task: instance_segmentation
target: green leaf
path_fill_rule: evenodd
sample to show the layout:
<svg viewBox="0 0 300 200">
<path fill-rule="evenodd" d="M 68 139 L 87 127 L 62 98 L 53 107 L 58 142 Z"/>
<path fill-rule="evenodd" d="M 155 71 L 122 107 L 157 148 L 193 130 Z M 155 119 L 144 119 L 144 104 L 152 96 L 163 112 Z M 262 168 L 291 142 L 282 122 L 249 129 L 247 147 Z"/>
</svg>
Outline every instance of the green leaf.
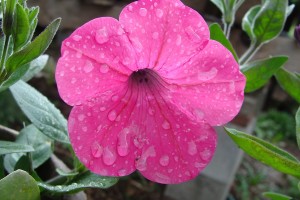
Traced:
<svg viewBox="0 0 300 200">
<path fill-rule="evenodd" d="M 22 78 L 22 80 L 26 82 L 30 80 L 32 78 L 43 69 L 46 65 L 49 59 L 49 56 L 47 55 L 41 55 L 36 59 L 30 62 L 29 67 L 29 68 L 26 73 Z"/>
<path fill-rule="evenodd" d="M 288 1 L 289 0 L 266 0 L 268 1 L 264 1 L 262 6 L 260 10 L 257 14 L 254 20 L 253 33 L 256 39 L 256 43 L 261 44 L 266 43 L 277 37 L 281 32 L 284 26 L 287 17 Z"/>
<path fill-rule="evenodd" d="M 253 136 L 244 133 L 233 129 L 225 128 L 225 130 L 234 142 L 246 153 L 255 159 L 281 172 L 300 178 L 300 164 L 298 160 L 293 156 L 287 152 L 265 141 Z"/>
<path fill-rule="evenodd" d="M 34 41 L 30 43 L 25 47 L 21 50 L 11 55 L 8 59 L 6 63 L 6 69 L 8 73 L 11 73 L 16 69 L 21 66 L 30 62 L 38 57 L 45 52 L 45 51 L 48 47 L 52 41 L 56 32 L 57 31 L 60 24 L 61 19 L 59 18 L 55 20 L 42 32 L 42 33 L 34 39 Z"/>
<path fill-rule="evenodd" d="M 245 14 L 245 15 L 242 20 L 242 29 L 247 33 L 251 40 L 253 40 L 255 36 L 254 37 L 253 31 L 252 29 L 254 25 L 253 24 L 255 18 L 258 12 L 260 11 L 261 7 L 262 6 L 258 5 L 253 7 Z"/>
<path fill-rule="evenodd" d="M 292 97 L 299 103 L 300 103 L 300 78 L 297 74 L 293 73 L 290 72 L 282 68 L 278 70 L 275 75 L 276 79 L 281 87 Z"/>
<path fill-rule="evenodd" d="M 215 23 L 211 24 L 209 28 L 210 28 L 210 36 L 212 40 L 215 40 L 219 42 L 229 50 L 233 55 L 236 61 L 238 62 L 238 57 L 235 51 L 230 42 L 226 37 L 219 24 Z"/>
<path fill-rule="evenodd" d="M 275 74 L 277 70 L 281 67 L 288 61 L 288 57 L 284 56 L 279 56 L 275 57 L 269 58 L 263 60 L 253 61 L 255 62 L 248 63 L 241 67 L 242 72 L 243 72 L 247 79 L 246 85 L 245 92 L 252 92 L 260 88 L 266 84 L 271 77 Z"/>
<path fill-rule="evenodd" d="M 7 36 L 11 35 L 12 31 L 13 23 L 14 14 L 17 1 L 18 0 L 7 0 L 6 3 L 5 9 L 3 17 L 2 29 L 5 35 Z"/>
<path fill-rule="evenodd" d="M 25 114 L 38 129 L 47 136 L 57 141 L 65 143 L 69 143 L 67 131 L 67 122 L 61 113 L 48 99 L 35 89 L 23 81 L 20 81 L 10 87 L 10 89 L 16 101 L 22 110 Z"/>
<path fill-rule="evenodd" d="M 268 198 L 272 200 L 290 200 L 293 198 L 282 194 L 271 192 L 266 192 L 262 194 L 264 195 L 263 196 Z"/>
<path fill-rule="evenodd" d="M 35 169 L 41 165 L 51 157 L 52 151 L 52 142 L 49 138 L 45 136 L 33 125 L 29 125 L 20 131 L 20 133 L 16 139 L 16 143 L 21 144 L 31 144 L 34 149 L 35 150 L 31 153 L 32 165 L 33 169 Z M 19 154 L 10 154 L 5 156 L 5 167 L 8 172 L 12 172 L 16 168 L 16 164 L 24 154 L 23 154 L 17 153 Z"/>
<path fill-rule="evenodd" d="M 19 169 L 20 169 L 29 173 L 30 175 L 31 167 L 31 163 L 29 157 L 26 155 L 21 156 L 20 158 L 15 165 L 14 170 L 15 171 Z"/>
<path fill-rule="evenodd" d="M 14 51 L 16 51 L 24 45 L 28 39 L 29 35 L 30 27 L 28 16 L 24 8 L 19 4 L 17 4 L 16 9 L 16 13 L 14 18 L 13 31 L 14 47 Z"/>
<path fill-rule="evenodd" d="M 28 63 L 30 64 L 26 64 L 18 68 L 4 81 L 0 84 L 0 92 L 4 91 L 5 90 L 15 83 L 21 79 L 25 81 L 26 81 L 30 80 L 33 76 L 42 70 L 46 65 L 49 58 L 49 56 L 47 55 L 43 55 Z"/>
<path fill-rule="evenodd" d="M 218 7 L 223 14 L 225 10 L 224 7 L 223 0 L 209 0 Z"/>
<path fill-rule="evenodd" d="M 300 149 L 300 107 L 299 107 L 296 113 L 295 119 L 296 123 L 296 134 L 298 146 Z"/>
<path fill-rule="evenodd" d="M 54 186 L 44 183 L 39 182 L 38 185 L 42 188 L 51 192 L 58 193 L 69 193 L 82 190 L 88 188 L 101 188 L 103 189 L 108 188 L 112 186 L 117 183 L 118 179 L 117 178 L 109 177 L 103 177 L 92 173 L 88 171 L 83 174 L 79 175 L 74 178 L 70 184 L 66 185 L 58 185 Z"/>
<path fill-rule="evenodd" d="M 28 18 L 29 17 L 30 24 L 32 24 L 33 21 L 35 21 L 33 20 L 37 18 L 39 11 L 39 7 L 33 7 L 31 8 L 30 9 L 29 14 Z"/>
<path fill-rule="evenodd" d="M 0 179 L 2 179 L 5 175 L 4 164 L 4 160 L 3 155 L 0 155 Z"/>
<path fill-rule="evenodd" d="M 16 142 L 0 141 L 0 155 L 15 153 L 22 152 L 30 152 L 34 151 L 33 147 L 28 145 L 15 143 Z"/>
<path fill-rule="evenodd" d="M 0 180 L 0 188 L 1 200 L 39 200 L 40 198 L 40 193 L 39 188 L 35 180 L 26 172 L 21 170 L 17 170 Z"/>
</svg>

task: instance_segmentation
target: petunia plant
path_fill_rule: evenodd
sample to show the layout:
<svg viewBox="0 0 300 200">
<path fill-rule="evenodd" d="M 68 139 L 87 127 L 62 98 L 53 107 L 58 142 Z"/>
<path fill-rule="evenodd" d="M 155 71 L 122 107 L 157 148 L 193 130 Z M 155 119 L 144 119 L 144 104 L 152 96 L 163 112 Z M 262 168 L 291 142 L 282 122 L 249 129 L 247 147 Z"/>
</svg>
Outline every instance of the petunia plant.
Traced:
<svg viewBox="0 0 300 200">
<path fill-rule="evenodd" d="M 219 24 L 214 23 L 209 26 L 198 12 L 186 6 L 179 0 L 139 0 L 125 6 L 120 14 L 119 19 L 104 17 L 93 19 L 75 30 L 61 45 L 61 55 L 56 65 L 55 78 L 59 94 L 63 101 L 73 107 L 67 121 L 56 106 L 27 82 L 47 64 L 48 56 L 43 54 L 50 44 L 60 24 L 60 19 L 56 19 L 40 34 L 33 39 L 39 11 L 38 7 L 28 8 L 25 0 L 8 0 L 1 2 L 3 36 L 0 41 L 0 93 L 8 88 L 19 106 L 31 123 L 19 131 L 0 125 L 0 130 L 13 135 L 15 141 L 0 141 L 0 179 L 0 191 L 4 199 L 39 199 L 41 195 L 59 195 L 81 191 L 89 187 L 105 189 L 117 183 L 118 179 L 129 175 L 136 171 L 150 181 L 165 184 L 176 184 L 192 180 L 211 162 L 217 145 L 217 135 L 213 127 L 226 125 L 239 113 L 244 99 L 244 93 L 255 91 L 264 86 L 273 75 L 281 86 L 300 103 L 300 82 L 299 75 L 281 68 L 289 58 L 285 56 L 277 56 L 259 60 L 251 60 L 261 46 L 273 40 L 281 33 L 286 20 L 294 5 L 289 6 L 287 0 L 266 0 L 249 10 L 243 19 L 242 27 L 251 42 L 249 49 L 240 58 L 228 39 L 236 12 L 244 0 L 211 0 L 223 13 L 223 30 Z M 300 163 L 295 157 L 267 142 L 234 129 L 225 128 L 226 132 L 238 146 L 251 156 L 284 173 L 300 178 Z M 45 181 L 35 170 L 49 159 L 53 162 L 57 169 L 57 176 Z M 59 142 L 72 156 L 72 170 L 67 166 L 52 152 Z M 299 137 L 299 110 L 296 117 L 297 123 L 297 137 Z M 280 194 L 266 193 L 271 198 L 279 198 Z M 18 179 L 27 180 L 26 184 Z"/>
</svg>

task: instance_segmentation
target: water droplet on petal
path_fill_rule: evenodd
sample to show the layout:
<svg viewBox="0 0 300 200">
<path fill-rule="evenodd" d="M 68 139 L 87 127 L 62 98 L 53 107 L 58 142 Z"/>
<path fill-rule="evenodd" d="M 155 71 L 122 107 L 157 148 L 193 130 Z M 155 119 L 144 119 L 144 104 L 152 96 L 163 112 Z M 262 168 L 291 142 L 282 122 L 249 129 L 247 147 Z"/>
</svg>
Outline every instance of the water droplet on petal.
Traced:
<svg viewBox="0 0 300 200">
<path fill-rule="evenodd" d="M 147 9 L 145 8 L 140 8 L 139 12 L 140 16 L 141 16 L 145 17 L 147 14 Z"/>
<path fill-rule="evenodd" d="M 214 67 L 212 67 L 209 71 L 203 72 L 199 72 L 198 75 L 198 79 L 202 81 L 207 81 L 212 79 L 215 78 L 218 72 L 218 70 Z"/>
<path fill-rule="evenodd" d="M 167 130 L 170 129 L 170 123 L 167 121 L 165 119 L 162 125 L 163 129 Z"/>
<path fill-rule="evenodd" d="M 109 148 L 110 147 L 106 147 L 103 152 L 103 162 L 107 165 L 111 165 L 116 161 L 116 157 L 115 153 L 112 152 Z"/>
<path fill-rule="evenodd" d="M 197 147 L 194 141 L 192 141 L 188 143 L 188 153 L 193 156 L 193 155 L 197 154 Z"/>
<path fill-rule="evenodd" d="M 158 39 L 159 33 L 158 32 L 154 32 L 152 35 L 153 40 L 154 39 Z"/>
<path fill-rule="evenodd" d="M 83 121 L 85 117 L 85 115 L 83 114 L 79 114 L 78 116 L 78 120 L 81 121 Z"/>
<path fill-rule="evenodd" d="M 156 11 L 156 15 L 159 19 L 160 18 L 162 17 L 164 13 L 163 12 L 161 9 L 157 9 Z"/>
<path fill-rule="evenodd" d="M 72 37 L 74 41 L 80 41 L 82 38 L 83 37 L 79 35 L 75 35 Z"/>
<path fill-rule="evenodd" d="M 156 172 L 155 175 L 156 176 L 155 181 L 156 181 L 160 183 L 170 183 L 171 181 L 170 177 L 167 176 L 163 174 Z"/>
<path fill-rule="evenodd" d="M 83 69 L 86 73 L 87 73 L 91 72 L 94 68 L 93 63 L 91 61 L 87 60 Z"/>
<path fill-rule="evenodd" d="M 118 175 L 121 176 L 126 176 L 127 174 L 127 173 L 126 169 L 122 169 L 118 171 Z"/>
<path fill-rule="evenodd" d="M 143 47 L 140 41 L 138 41 L 140 40 L 136 38 L 132 38 L 131 41 L 132 41 L 134 46 L 137 51 L 138 52 L 142 52 L 143 48 Z"/>
<path fill-rule="evenodd" d="M 96 41 L 100 44 L 102 44 L 106 43 L 109 39 L 107 30 L 104 26 L 102 29 L 98 29 L 96 32 L 96 36 L 95 37 Z"/>
<path fill-rule="evenodd" d="M 154 115 L 155 111 L 152 107 L 149 107 L 148 111 L 149 115 Z"/>
<path fill-rule="evenodd" d="M 127 138 L 130 131 L 128 128 L 123 129 L 119 134 L 118 137 L 118 145 L 117 149 L 118 153 L 120 156 L 124 156 L 128 155 L 129 151 L 129 145 L 128 138 Z"/>
<path fill-rule="evenodd" d="M 91 150 L 93 157 L 97 158 L 101 157 L 102 153 L 103 153 L 103 149 L 97 141 L 96 141 L 92 144 L 91 149 Z"/>
<path fill-rule="evenodd" d="M 169 163 L 169 156 L 165 155 L 161 157 L 159 162 L 161 162 L 159 163 L 163 166 L 167 166 Z"/>
<path fill-rule="evenodd" d="M 128 8 L 128 9 L 131 13 L 133 10 L 133 6 L 129 5 Z"/>
<path fill-rule="evenodd" d="M 193 41 L 197 42 L 201 41 L 201 39 L 199 35 L 197 34 L 193 28 L 194 27 L 188 26 L 185 30 L 185 31 L 188 35 L 189 38 Z"/>
<path fill-rule="evenodd" d="M 195 109 L 193 112 L 193 113 L 195 116 L 197 120 L 203 120 L 204 118 L 204 112 L 200 109 Z"/>
<path fill-rule="evenodd" d="M 101 64 L 100 68 L 100 72 L 103 73 L 107 73 L 109 70 L 109 68 L 107 64 Z"/>
<path fill-rule="evenodd" d="M 200 153 L 201 158 L 206 161 L 210 159 L 212 155 L 211 151 L 208 149 L 206 149 Z"/>
<path fill-rule="evenodd" d="M 136 162 L 136 168 L 140 171 L 145 171 L 147 168 L 147 159 L 150 157 L 154 157 L 156 156 L 156 152 L 155 151 L 154 146 L 149 147 L 147 150 L 145 150 L 141 156 Z"/>
<path fill-rule="evenodd" d="M 176 44 L 177 46 L 181 45 L 182 39 L 183 38 L 179 35 L 178 35 L 176 40 Z"/>
<path fill-rule="evenodd" d="M 116 111 L 111 111 L 110 113 L 109 111 L 108 118 L 110 121 L 114 121 L 115 120 L 117 116 Z"/>
</svg>

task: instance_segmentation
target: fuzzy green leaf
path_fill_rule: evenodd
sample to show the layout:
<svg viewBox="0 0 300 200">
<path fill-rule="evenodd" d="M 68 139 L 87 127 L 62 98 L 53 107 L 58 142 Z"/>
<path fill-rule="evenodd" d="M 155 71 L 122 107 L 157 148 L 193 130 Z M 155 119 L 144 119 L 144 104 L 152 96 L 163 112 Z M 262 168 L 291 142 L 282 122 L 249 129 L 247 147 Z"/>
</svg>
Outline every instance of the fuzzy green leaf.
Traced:
<svg viewBox="0 0 300 200">
<path fill-rule="evenodd" d="M 0 155 L 15 153 L 22 152 L 30 152 L 34 151 L 33 147 L 29 145 L 14 143 L 16 142 L 0 141 Z"/>
</svg>

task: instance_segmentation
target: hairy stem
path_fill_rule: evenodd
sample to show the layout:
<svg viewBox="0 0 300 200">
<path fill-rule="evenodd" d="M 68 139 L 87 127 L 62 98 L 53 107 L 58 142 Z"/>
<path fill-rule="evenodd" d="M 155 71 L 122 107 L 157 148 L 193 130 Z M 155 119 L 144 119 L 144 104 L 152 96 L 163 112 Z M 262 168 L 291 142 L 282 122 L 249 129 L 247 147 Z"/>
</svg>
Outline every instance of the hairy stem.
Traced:
<svg viewBox="0 0 300 200">
<path fill-rule="evenodd" d="M 15 130 L 9 128 L 0 124 L 0 131 L 3 131 L 8 133 L 14 136 L 18 136 L 19 134 L 19 132 Z"/>
</svg>

